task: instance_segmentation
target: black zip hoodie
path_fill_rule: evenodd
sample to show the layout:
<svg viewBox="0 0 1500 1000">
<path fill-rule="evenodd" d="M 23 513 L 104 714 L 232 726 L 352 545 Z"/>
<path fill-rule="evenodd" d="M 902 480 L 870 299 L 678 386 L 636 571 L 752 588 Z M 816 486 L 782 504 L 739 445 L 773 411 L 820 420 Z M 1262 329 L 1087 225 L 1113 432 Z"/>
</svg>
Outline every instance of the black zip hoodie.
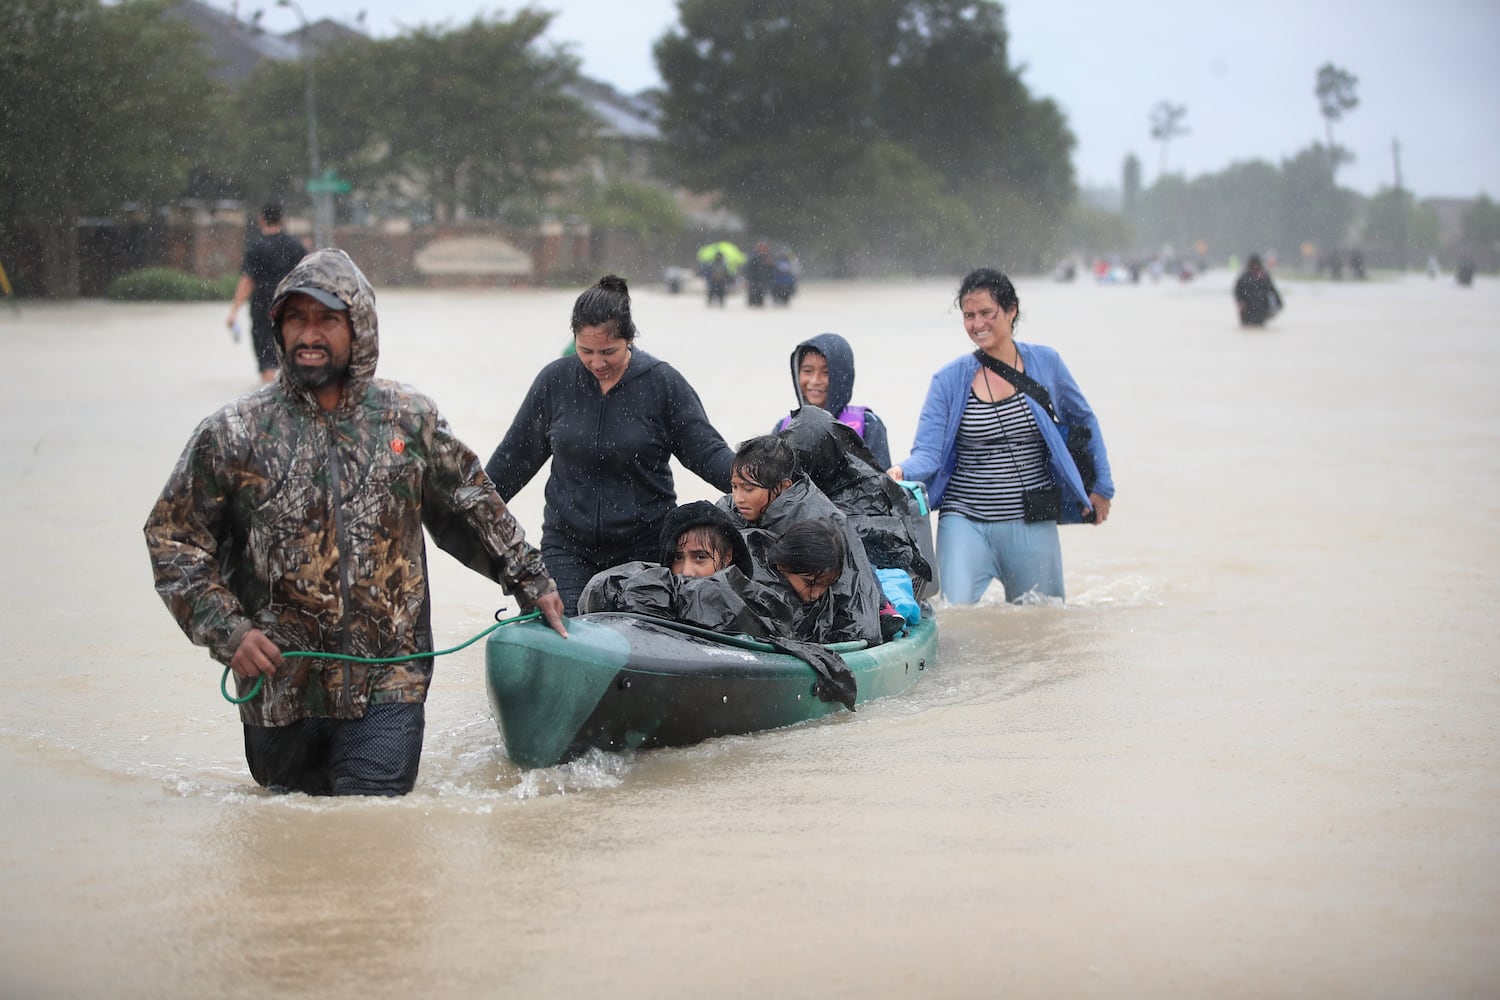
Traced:
<svg viewBox="0 0 1500 1000">
<path fill-rule="evenodd" d="M 537 376 L 485 471 L 507 501 L 531 480 L 550 457 L 552 463 L 545 491 L 543 541 L 590 560 L 619 553 L 641 552 L 629 558 L 655 559 L 662 520 L 677 504 L 670 459 L 675 455 L 687 468 L 721 491 L 729 488 L 733 452 L 707 418 L 698 395 L 675 368 L 634 347 L 627 369 L 609 393 L 602 393 L 597 380 L 576 356 L 566 356 L 547 365 Z"/>
</svg>

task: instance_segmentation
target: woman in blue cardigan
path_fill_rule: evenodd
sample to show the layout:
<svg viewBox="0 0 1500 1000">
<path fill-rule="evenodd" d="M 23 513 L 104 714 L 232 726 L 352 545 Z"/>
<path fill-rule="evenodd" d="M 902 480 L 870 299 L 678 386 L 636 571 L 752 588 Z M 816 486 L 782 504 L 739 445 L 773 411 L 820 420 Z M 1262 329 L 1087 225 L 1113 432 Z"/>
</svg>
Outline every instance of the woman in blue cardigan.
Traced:
<svg viewBox="0 0 1500 1000">
<path fill-rule="evenodd" d="M 1007 601 L 1018 602 L 1029 596 L 1065 598 L 1057 524 L 1087 520 L 1100 525 L 1108 518 L 1114 487 L 1098 419 L 1055 349 L 1014 340 L 1014 328 L 1020 317 L 1018 296 L 1010 279 L 996 270 L 978 269 L 963 278 L 957 297 L 966 332 L 978 350 L 948 363 L 934 375 L 922 409 L 911 456 L 889 470 L 892 477 L 924 482 L 932 506 L 940 509 L 937 546 L 943 596 L 953 605 L 977 602 L 993 579 L 1001 580 Z M 1042 403 L 981 363 L 981 354 L 1007 365 L 1043 386 L 1062 426 L 1055 423 Z M 1066 445 L 1067 427 L 1085 427 L 1092 435 L 1088 448 L 1096 479 L 1088 491 Z"/>
</svg>

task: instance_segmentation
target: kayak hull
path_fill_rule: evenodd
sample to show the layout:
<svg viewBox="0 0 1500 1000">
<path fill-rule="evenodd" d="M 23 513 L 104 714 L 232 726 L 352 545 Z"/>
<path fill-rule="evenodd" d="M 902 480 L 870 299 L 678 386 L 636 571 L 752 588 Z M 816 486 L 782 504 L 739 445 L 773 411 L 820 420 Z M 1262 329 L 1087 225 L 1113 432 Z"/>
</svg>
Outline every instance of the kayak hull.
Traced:
<svg viewBox="0 0 1500 1000">
<path fill-rule="evenodd" d="M 741 636 L 724 636 L 674 622 L 623 613 L 599 613 L 569 619 L 566 641 L 537 620 L 497 630 L 486 643 L 486 689 L 509 757 L 522 768 L 546 767 L 566 762 L 592 748 L 615 751 L 691 745 L 718 736 L 743 734 L 801 723 L 844 710 L 840 704 L 819 699 L 816 675 L 808 663 Z M 937 626 L 926 618 L 903 637 L 872 648 L 847 643 L 831 647 L 841 654 L 857 680 L 857 705 L 904 691 L 936 660 Z"/>
</svg>

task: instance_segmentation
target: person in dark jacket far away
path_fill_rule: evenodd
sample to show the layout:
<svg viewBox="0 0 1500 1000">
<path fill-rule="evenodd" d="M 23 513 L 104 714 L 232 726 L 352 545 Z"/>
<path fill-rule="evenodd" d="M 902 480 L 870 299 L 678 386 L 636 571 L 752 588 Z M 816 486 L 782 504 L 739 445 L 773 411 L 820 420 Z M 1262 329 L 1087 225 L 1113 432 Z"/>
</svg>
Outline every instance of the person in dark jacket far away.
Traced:
<svg viewBox="0 0 1500 1000">
<path fill-rule="evenodd" d="M 373 288 L 345 252 L 327 248 L 307 256 L 278 286 L 271 309 L 281 362 L 279 379 L 221 408 L 197 427 L 147 520 L 144 532 L 158 591 L 183 631 L 236 674 L 247 761 L 256 782 L 276 790 L 323 794 L 401 795 L 411 790 L 417 777 L 434 648 L 424 528 L 440 548 L 503 587 L 565 637 L 562 603 L 541 559 L 483 472 L 478 457 L 458 440 L 431 400 L 394 380 L 377 379 L 378 331 Z M 393 661 L 384 663 L 282 656 L 291 650 Z"/>
<path fill-rule="evenodd" d="M 1242 326 L 1262 326 L 1282 309 L 1283 302 L 1259 256 L 1252 253 L 1248 258 L 1245 270 L 1239 275 L 1235 283 L 1233 292 Z"/>
<path fill-rule="evenodd" d="M 732 275 L 724 256 L 723 252 L 716 252 L 712 262 L 707 266 L 705 273 L 707 288 L 707 304 L 711 306 L 716 302 L 721 308 L 725 306 L 728 288 L 732 280 Z"/>
<path fill-rule="evenodd" d="M 799 408 L 809 405 L 824 409 L 859 435 L 874 456 L 879 470 L 891 467 L 887 430 L 878 416 L 869 407 L 850 405 L 855 381 L 855 367 L 852 349 L 845 338 L 835 333 L 824 333 L 803 341 L 793 350 L 790 360 L 792 378 Z M 779 421 L 773 431 L 778 432 L 786 428 L 799 411 L 795 409 Z"/>
<path fill-rule="evenodd" d="M 609 274 L 578 297 L 571 316 L 576 354 L 555 360 L 540 371 L 485 469 L 505 499 L 513 498 L 551 458 L 540 550 L 570 615 L 586 583 L 601 570 L 630 561 L 652 561 L 659 557 L 658 534 L 664 517 L 677 505 L 670 461 L 673 457 L 717 489 L 728 490 L 733 452 L 707 418 L 698 395 L 676 369 L 634 346 L 636 335 L 627 282 Z"/>
<path fill-rule="evenodd" d="M 762 307 L 775 275 L 776 265 L 767 242 L 763 240 L 757 242 L 754 253 L 745 265 L 745 272 L 747 291 L 747 304 L 751 307 Z"/>
<path fill-rule="evenodd" d="M 301 241 L 283 231 L 281 206 L 270 202 L 262 208 L 257 221 L 260 235 L 247 244 L 241 268 L 242 272 L 234 293 L 226 324 L 233 331 L 239 309 L 248 299 L 250 303 L 251 339 L 263 383 L 275 381 L 279 361 L 279 353 L 269 309 L 278 283 L 307 253 Z"/>
</svg>

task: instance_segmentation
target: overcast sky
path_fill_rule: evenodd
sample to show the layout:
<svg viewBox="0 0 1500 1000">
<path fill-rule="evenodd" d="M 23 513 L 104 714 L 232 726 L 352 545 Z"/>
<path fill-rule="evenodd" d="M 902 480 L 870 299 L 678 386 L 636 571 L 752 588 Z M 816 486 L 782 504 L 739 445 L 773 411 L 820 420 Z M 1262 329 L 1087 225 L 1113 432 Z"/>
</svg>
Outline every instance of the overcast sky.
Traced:
<svg viewBox="0 0 1500 1000">
<path fill-rule="evenodd" d="M 1353 151 L 1357 160 L 1340 171 L 1339 182 L 1369 194 L 1394 182 L 1393 142 L 1399 142 L 1403 185 L 1423 196 L 1500 196 L 1500 3 L 1495 0 L 1148 0 L 1018 0 L 1005 4 L 1013 64 L 1025 67 L 1023 77 L 1034 94 L 1057 100 L 1078 140 L 1073 161 L 1081 184 L 1118 186 L 1123 159 L 1133 151 L 1140 159 L 1147 184 L 1159 174 L 1160 148 L 1149 136 L 1150 109 L 1161 100 L 1187 106 L 1188 135 L 1175 139 L 1168 150 L 1167 171 L 1197 175 L 1253 158 L 1277 163 L 1325 135 L 1313 87 L 1318 67 L 1329 61 L 1357 75 L 1360 105 L 1335 126 L 1335 141 Z M 651 51 L 654 40 L 676 25 L 676 0 L 537 0 L 536 7 L 557 12 L 547 37 L 570 47 L 587 75 L 629 92 L 660 84 Z M 508 14 L 521 6 L 461 0 L 299 0 L 307 16 L 353 22 L 364 9 L 366 31 L 382 38 L 419 24 L 462 24 L 479 14 Z M 262 5 L 267 29 L 284 32 L 298 26 L 294 13 L 267 0 L 239 0 L 242 17 Z M 208 0 L 227 9 L 233 0 Z"/>
</svg>

